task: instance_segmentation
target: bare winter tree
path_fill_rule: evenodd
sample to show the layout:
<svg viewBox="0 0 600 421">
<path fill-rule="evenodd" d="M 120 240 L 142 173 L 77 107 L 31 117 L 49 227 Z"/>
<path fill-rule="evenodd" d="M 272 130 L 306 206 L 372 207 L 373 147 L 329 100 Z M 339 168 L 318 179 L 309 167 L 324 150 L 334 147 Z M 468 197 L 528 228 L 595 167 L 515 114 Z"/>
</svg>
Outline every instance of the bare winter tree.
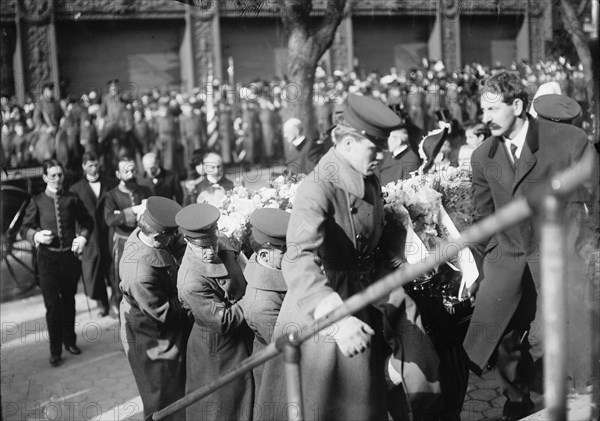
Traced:
<svg viewBox="0 0 600 421">
<path fill-rule="evenodd" d="M 288 32 L 288 47 L 287 78 L 289 83 L 285 92 L 289 113 L 289 117 L 296 117 L 305 122 L 305 127 L 316 132 L 307 134 L 313 137 L 317 135 L 316 129 L 313 96 L 314 74 L 319 60 L 328 48 L 332 45 L 336 31 L 345 15 L 347 14 L 350 1 L 342 0 L 327 0 L 318 3 L 324 7 L 322 15 L 319 19 L 315 19 L 317 14 L 313 12 L 313 0 L 276 0 L 279 7 L 281 18 Z M 234 0 L 242 15 L 258 14 L 269 0 Z M 198 7 L 208 8 L 217 7 L 216 0 L 176 0 Z"/>
<path fill-rule="evenodd" d="M 313 100 L 313 90 L 315 70 L 319 60 L 328 48 L 332 45 L 336 31 L 346 12 L 346 0 L 327 0 L 325 4 L 324 16 L 317 24 L 309 19 L 313 7 L 312 0 L 280 0 L 281 13 L 282 19 L 288 30 L 289 35 L 288 44 L 288 70 L 287 75 L 290 83 L 297 88 L 298 97 L 294 101 L 287 102 L 292 115 L 302 120 L 307 128 L 314 128 L 315 133 L 309 133 L 314 137 L 316 133 Z"/>
<path fill-rule="evenodd" d="M 589 43 L 583 30 L 582 17 L 588 6 L 590 0 L 560 0 L 559 5 L 561 13 L 560 13 L 563 25 L 570 35 L 571 39 L 583 68 L 586 82 L 587 94 L 593 112 L 596 117 L 595 122 L 594 132 L 597 138 L 598 132 L 598 120 L 599 114 L 598 109 L 599 105 L 598 100 L 598 75 L 594 73 L 593 58 Z"/>
</svg>

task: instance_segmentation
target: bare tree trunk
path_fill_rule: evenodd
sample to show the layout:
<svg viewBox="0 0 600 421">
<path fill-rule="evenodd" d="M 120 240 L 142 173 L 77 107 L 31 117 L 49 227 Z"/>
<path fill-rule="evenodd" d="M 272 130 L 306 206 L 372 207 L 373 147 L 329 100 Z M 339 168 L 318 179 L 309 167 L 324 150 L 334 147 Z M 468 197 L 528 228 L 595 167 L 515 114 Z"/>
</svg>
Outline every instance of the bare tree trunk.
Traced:
<svg viewBox="0 0 600 421">
<path fill-rule="evenodd" d="M 562 12 L 561 15 L 564 26 L 571 36 L 572 41 L 574 45 L 583 68 L 586 84 L 587 95 L 590 102 L 591 110 L 595 117 L 593 132 L 596 138 L 598 134 L 598 96 L 597 98 L 598 86 L 597 75 L 594 77 L 593 61 L 589 43 L 583 30 L 582 25 L 578 17 L 577 11 L 570 0 L 560 0 Z"/>
<path fill-rule="evenodd" d="M 346 0 L 327 0 L 324 17 L 319 25 L 310 25 L 309 18 L 312 8 L 312 0 L 282 0 L 281 5 L 282 19 L 289 31 L 288 52 L 288 84 L 285 94 L 289 113 L 288 117 L 297 117 L 303 122 L 306 136 L 310 138 L 316 137 L 318 133 L 313 101 L 314 81 L 314 74 L 318 61 L 327 49 L 332 45 L 335 33 L 345 13 Z"/>
</svg>

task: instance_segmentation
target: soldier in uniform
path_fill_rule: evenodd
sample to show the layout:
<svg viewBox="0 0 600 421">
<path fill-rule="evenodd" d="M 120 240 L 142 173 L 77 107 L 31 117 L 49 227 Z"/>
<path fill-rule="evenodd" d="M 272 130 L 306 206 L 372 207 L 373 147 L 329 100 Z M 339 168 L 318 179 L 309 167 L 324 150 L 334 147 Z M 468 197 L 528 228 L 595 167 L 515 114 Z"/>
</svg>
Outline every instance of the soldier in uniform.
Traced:
<svg viewBox="0 0 600 421">
<path fill-rule="evenodd" d="M 64 114 L 59 102 L 57 102 L 54 84 L 48 83 L 43 85 L 43 92 L 39 100 L 34 109 L 33 118 L 35 129 L 39 136 L 37 141 L 34 146 L 33 157 L 40 162 L 51 158 L 55 152 L 55 144 L 54 140 L 58 133 L 62 119 Z"/>
<path fill-rule="evenodd" d="M 120 313 L 122 330 L 121 338 L 144 406 L 144 416 L 147 417 L 184 396 L 186 377 L 186 351 L 191 321 L 183 310 L 178 299 L 176 283 L 177 271 L 177 262 L 182 256 L 185 246 L 184 241 L 178 241 L 175 215 L 182 207 L 172 200 L 161 197 L 153 196 L 148 199 L 146 209 L 138 221 L 138 226 L 131 234 L 125 244 L 125 251 L 119 267 L 122 281 L 120 286 L 123 294 Z M 185 414 L 177 413 L 168 418 L 172 420 L 185 419 Z"/>
<path fill-rule="evenodd" d="M 120 159 L 116 176 L 120 181 L 118 185 L 107 192 L 104 202 L 104 215 L 107 225 L 112 228 L 112 260 L 111 283 L 112 294 L 111 301 L 114 311 L 118 314 L 121 299 L 119 267 L 124 245 L 130 235 L 134 230 L 137 224 L 137 220 L 145 210 L 146 199 L 153 194 L 148 187 L 138 185 L 136 180 L 137 172 L 136 162 L 132 158 L 125 156 Z"/>
<path fill-rule="evenodd" d="M 294 326 L 308 325 L 338 307 L 346 299 L 363 290 L 376 280 L 376 255 L 384 230 L 384 214 L 381 187 L 376 171 L 389 133 L 400 125 L 400 118 L 378 100 L 350 94 L 342 120 L 332 132 L 335 146 L 324 155 L 313 172 L 300 184 L 287 230 L 288 250 L 282 264 L 283 275 L 288 287 L 273 334 L 274 338 L 291 333 Z M 384 325 L 396 325 L 389 316 L 398 309 L 415 309 L 414 303 L 399 288 L 386 306 L 371 305 L 340 321 L 336 325 L 301 345 L 302 388 L 305 420 L 379 420 L 388 418 L 388 407 L 385 357 L 390 354 L 384 338 Z M 286 418 L 287 403 L 283 358 L 276 358 L 265 364 L 256 406 L 260 410 L 259 419 L 278 420 Z M 433 347 L 420 329 L 403 339 L 402 349 L 418 358 Z M 414 346 L 407 342 L 423 338 L 429 348 Z M 408 394 L 415 383 L 404 385 Z M 408 326 L 413 319 L 407 317 L 403 323 Z"/>
<path fill-rule="evenodd" d="M 76 194 L 82 201 L 94 221 L 94 228 L 89 245 L 85 248 L 82 263 L 82 278 L 85 285 L 86 294 L 92 299 L 97 300 L 100 317 L 107 316 L 109 309 L 106 278 L 110 280 L 109 275 L 111 258 L 109 245 L 108 228 L 104 219 L 104 194 L 116 186 L 116 180 L 104 177 L 100 174 L 98 160 L 95 154 L 85 152 L 82 157 L 84 174 L 84 178 L 71 186 L 70 191 Z"/>
<path fill-rule="evenodd" d="M 245 320 L 239 302 L 246 290 L 246 281 L 237 260 L 238 253 L 232 248 L 224 237 L 218 236 L 217 224 L 220 214 L 217 208 L 206 204 L 192 204 L 181 210 L 176 216 L 176 220 L 185 239 L 187 246 L 178 275 L 177 285 L 180 299 L 184 307 L 193 317 L 195 321 L 188 344 L 187 363 L 188 370 L 186 392 L 190 392 L 205 384 L 218 378 L 224 373 L 234 368 L 250 355 L 252 335 Z M 254 394 L 252 373 L 247 374 L 187 408 L 187 418 L 191 420 L 244 420 L 252 410 Z"/>
<path fill-rule="evenodd" d="M 247 323 L 254 332 L 254 339 L 253 352 L 259 351 L 271 342 L 277 318 L 287 289 L 281 269 L 282 260 L 286 251 L 286 233 L 291 213 L 279 209 L 269 208 L 262 208 L 254 211 L 250 216 L 250 223 L 252 227 L 252 232 L 250 240 L 254 252 L 244 270 L 244 275 L 248 283 L 245 295 L 240 304 L 242 306 Z M 253 370 L 257 391 L 260 387 L 263 366 L 259 366 Z"/>
<path fill-rule="evenodd" d="M 42 178 L 46 184 L 46 190 L 32 198 L 26 210 L 21 229 L 21 235 L 37 247 L 37 258 L 39 274 L 39 282 L 46 309 L 46 318 L 50 340 L 50 365 L 57 366 L 61 363 L 62 345 L 69 352 L 76 355 L 82 353 L 76 344 L 75 325 L 75 296 L 81 271 L 81 264 L 78 258 L 82 253 L 93 229 L 93 221 L 81 200 L 73 193 L 62 190 L 65 173 L 61 164 L 55 160 L 44 161 Z"/>
</svg>

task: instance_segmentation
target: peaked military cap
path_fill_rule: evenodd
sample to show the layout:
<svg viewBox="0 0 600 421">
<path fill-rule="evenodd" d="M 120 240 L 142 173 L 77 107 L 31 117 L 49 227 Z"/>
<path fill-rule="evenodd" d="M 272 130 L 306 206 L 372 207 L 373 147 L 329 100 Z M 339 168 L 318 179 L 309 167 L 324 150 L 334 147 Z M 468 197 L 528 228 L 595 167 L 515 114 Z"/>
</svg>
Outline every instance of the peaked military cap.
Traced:
<svg viewBox="0 0 600 421">
<path fill-rule="evenodd" d="M 381 101 L 373 98 L 358 95 L 350 93 L 348 97 L 346 107 L 343 114 L 343 120 L 352 127 L 364 136 L 376 143 L 386 143 L 390 132 L 402 123 L 401 119 Z"/>
<path fill-rule="evenodd" d="M 200 204 L 199 203 L 189 205 L 179 211 L 175 218 L 176 222 L 180 229 L 183 235 L 191 239 L 204 239 L 216 236 L 218 227 L 217 222 L 220 217 L 220 211 L 215 207 L 208 204 Z"/>
<path fill-rule="evenodd" d="M 570 123 L 581 114 L 581 107 L 575 100 L 565 95 L 553 94 L 541 95 L 533 101 L 533 107 L 541 118 L 558 122 Z"/>
<path fill-rule="evenodd" d="M 181 210 L 181 206 L 173 200 L 157 196 L 153 196 L 147 199 L 146 208 L 144 215 L 144 220 L 148 226 L 157 232 L 163 232 L 169 230 L 173 230 L 178 227 L 175 218 L 176 214 Z"/>
<path fill-rule="evenodd" d="M 250 222 L 252 226 L 252 236 L 257 243 L 264 245 L 269 245 L 281 246 L 286 244 L 286 233 L 290 217 L 290 213 L 280 209 L 270 208 L 262 208 L 254 210 L 250 216 Z"/>
</svg>

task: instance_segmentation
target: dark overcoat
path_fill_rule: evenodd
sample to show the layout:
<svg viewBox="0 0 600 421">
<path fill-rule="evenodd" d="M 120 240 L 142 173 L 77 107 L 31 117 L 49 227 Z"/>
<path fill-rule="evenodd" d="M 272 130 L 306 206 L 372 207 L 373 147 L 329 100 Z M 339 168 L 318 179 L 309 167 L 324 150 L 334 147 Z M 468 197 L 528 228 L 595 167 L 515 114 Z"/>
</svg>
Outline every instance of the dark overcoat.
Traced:
<svg viewBox="0 0 600 421">
<path fill-rule="evenodd" d="M 303 181 L 298 190 L 287 232 L 288 251 L 283 261 L 282 268 L 288 291 L 284 299 L 273 337 L 276 338 L 314 322 L 313 314 L 317 305 L 326 297 L 335 292 L 345 300 L 376 281 L 374 258 L 384 227 L 384 211 L 380 184 L 376 174 L 363 178 L 333 147 L 319 162 L 314 171 Z M 301 345 L 301 373 L 305 420 L 387 420 L 387 399 L 388 387 L 385 380 L 384 360 L 390 353 L 384 339 L 384 326 L 394 322 L 383 317 L 382 307 L 370 305 L 353 315 L 372 327 L 376 332 L 370 347 L 363 353 L 348 359 L 339 350 L 333 337 L 319 335 Z M 262 420 L 287 420 L 287 403 L 283 359 L 279 357 L 266 363 L 256 405 L 255 418 Z M 399 348 L 390 342 L 389 346 L 394 349 Z M 402 308 L 402 302 L 398 300 L 397 305 Z"/>
<path fill-rule="evenodd" d="M 218 378 L 225 372 L 237 367 L 239 363 L 250 355 L 252 335 L 244 319 L 243 313 L 238 303 L 245 291 L 246 283 L 242 271 L 237 262 L 234 250 L 225 241 L 220 241 L 219 260 L 214 263 L 204 262 L 196 256 L 189 246 L 185 253 L 178 275 L 178 287 L 180 299 L 184 307 L 193 317 L 195 321 L 188 344 L 188 372 L 186 391 L 188 393 Z M 254 395 L 252 373 L 247 374 L 192 405 L 187 408 L 187 419 L 192 420 L 246 420 L 251 418 Z"/>
<path fill-rule="evenodd" d="M 271 342 L 276 323 L 287 288 L 281 270 L 262 266 L 256 259 L 255 253 L 250 258 L 244 270 L 244 276 L 248 283 L 245 295 L 240 302 L 247 323 L 254 333 L 253 353 L 260 351 Z M 253 370 L 256 390 L 259 390 L 264 366 L 261 365 Z"/>
<path fill-rule="evenodd" d="M 384 158 L 379 167 L 380 177 L 382 185 L 384 186 L 391 182 L 396 182 L 400 180 L 405 180 L 410 178 L 410 173 L 418 170 L 421 164 L 421 160 L 417 154 L 412 150 L 410 146 L 407 146 L 405 150 L 394 156 L 391 152 L 384 153 Z"/>
<path fill-rule="evenodd" d="M 120 307 L 121 337 L 143 404 L 145 417 L 183 397 L 185 393 L 186 373 L 186 351 L 191 322 L 178 299 L 176 283 L 177 271 L 176 259 L 170 248 L 160 249 L 149 247 L 138 238 L 139 227 L 132 232 L 126 243 L 119 267 L 121 281 L 120 286 L 123 296 Z M 171 420 L 185 419 L 183 411 L 172 415 Z M 175 255 L 181 254 L 175 250 Z"/>
<path fill-rule="evenodd" d="M 94 220 L 94 229 L 88 243 L 84 249 L 82 263 L 82 278 L 86 288 L 85 291 L 90 298 L 97 300 L 107 299 L 105 276 L 106 278 L 110 269 L 111 252 L 109 245 L 109 240 L 108 227 L 104 218 L 104 206 L 103 201 L 105 193 L 115 187 L 117 183 L 116 180 L 102 177 L 99 179 L 100 185 L 100 195 L 96 197 L 86 177 L 71 186 L 70 191 L 76 194 L 82 201 L 85 207 Z"/>
<path fill-rule="evenodd" d="M 540 298 L 539 224 L 530 219 L 496 234 L 488 241 L 477 245 L 478 251 L 484 258 L 484 278 L 477 293 L 475 309 L 464 343 L 464 347 L 476 371 L 481 371 L 486 366 L 520 303 L 529 311 L 520 311 L 513 322 L 527 330 L 530 324 L 529 341 L 535 349 L 541 350 L 542 328 Z M 580 129 L 570 125 L 548 121 L 529 119 L 529 127 L 521 154 L 514 169 L 502 139 L 497 137 L 490 137 L 474 151 L 471 161 L 475 204 L 478 218 L 483 218 L 502 208 L 518 196 L 535 197 L 542 187 L 542 182 L 550 176 L 580 160 L 585 155 L 594 153 L 585 133 Z M 583 186 L 566 199 L 564 206 L 569 224 L 564 246 L 568 253 L 569 275 L 565 281 L 565 288 L 570 303 L 568 312 L 569 324 L 578 328 L 569 329 L 569 344 L 578 344 L 570 347 L 570 367 L 580 371 L 579 378 L 587 376 L 584 369 L 578 369 L 579 361 L 589 359 L 584 356 L 591 337 L 585 327 L 590 325 L 588 308 L 590 287 L 586 273 L 587 266 L 579 253 L 582 239 L 589 237 L 585 230 L 586 203 L 597 193 L 598 177 L 596 168 L 595 179 L 587 188 Z M 523 274 L 528 266 L 532 276 L 537 294 L 524 294 Z M 534 358 L 542 357 L 538 351 Z"/>
</svg>

